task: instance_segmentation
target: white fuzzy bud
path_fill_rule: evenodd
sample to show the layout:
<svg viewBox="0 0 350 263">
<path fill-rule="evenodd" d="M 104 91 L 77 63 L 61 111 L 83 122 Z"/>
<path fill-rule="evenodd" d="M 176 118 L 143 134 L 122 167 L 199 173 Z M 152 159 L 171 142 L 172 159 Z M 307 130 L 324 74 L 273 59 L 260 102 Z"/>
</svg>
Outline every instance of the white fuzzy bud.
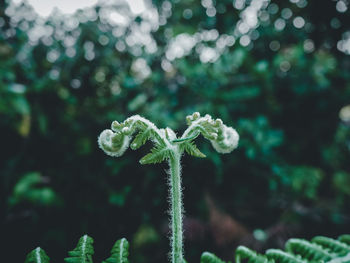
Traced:
<svg viewBox="0 0 350 263">
<path fill-rule="evenodd" d="M 120 127 L 120 123 L 117 121 L 113 121 L 111 125 L 111 129 L 115 131 L 119 131 L 118 130 Z"/>
<path fill-rule="evenodd" d="M 237 148 L 239 140 L 239 136 L 236 130 L 231 127 L 227 127 L 226 125 L 222 125 L 222 134 L 215 140 L 211 140 L 211 142 L 215 150 L 220 153 L 229 153 L 233 151 L 233 150 Z"/>
<path fill-rule="evenodd" d="M 217 125 L 215 126 L 221 127 L 219 126 L 223 125 L 223 121 L 220 119 L 216 119 L 215 124 Z"/>
<path fill-rule="evenodd" d="M 192 115 L 194 120 L 198 119 L 200 117 L 200 113 L 198 112 L 194 112 Z"/>
<path fill-rule="evenodd" d="M 192 116 L 188 115 L 186 118 L 186 123 L 189 125 L 191 125 L 192 121 Z"/>
<path fill-rule="evenodd" d="M 210 134 L 214 141 L 215 140 L 216 140 L 218 136 L 216 133 L 212 133 Z"/>
<path fill-rule="evenodd" d="M 130 137 L 122 134 L 119 134 L 115 133 L 111 130 L 107 129 L 102 132 L 98 138 L 98 142 L 99 146 L 106 154 L 114 157 L 118 157 L 122 155 L 125 152 L 129 145 L 130 141 Z"/>
<path fill-rule="evenodd" d="M 123 132 L 121 133 L 128 134 L 130 133 L 130 128 L 128 127 L 124 127 L 124 129 L 123 127 L 121 131 Z"/>
</svg>

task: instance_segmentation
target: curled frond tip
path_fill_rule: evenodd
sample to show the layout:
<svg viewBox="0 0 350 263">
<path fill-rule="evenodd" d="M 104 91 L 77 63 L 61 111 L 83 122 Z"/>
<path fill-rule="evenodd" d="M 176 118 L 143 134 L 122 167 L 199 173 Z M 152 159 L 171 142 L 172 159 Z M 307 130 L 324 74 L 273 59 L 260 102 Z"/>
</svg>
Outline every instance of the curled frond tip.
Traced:
<svg viewBox="0 0 350 263">
<path fill-rule="evenodd" d="M 186 120 L 189 127 L 183 135 L 190 136 L 197 133 L 197 134 L 201 133 L 204 137 L 210 140 L 215 150 L 220 153 L 229 153 L 238 147 L 239 136 L 236 130 L 231 127 L 226 126 L 220 118 L 215 120 L 208 114 L 201 118 L 200 113 L 196 112 L 186 117 Z"/>
</svg>

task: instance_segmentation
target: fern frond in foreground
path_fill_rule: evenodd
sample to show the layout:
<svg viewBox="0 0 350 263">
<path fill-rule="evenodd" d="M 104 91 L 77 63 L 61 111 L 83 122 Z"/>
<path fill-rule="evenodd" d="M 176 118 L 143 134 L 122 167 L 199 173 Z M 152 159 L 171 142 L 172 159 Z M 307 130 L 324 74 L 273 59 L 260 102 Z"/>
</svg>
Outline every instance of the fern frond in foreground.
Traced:
<svg viewBox="0 0 350 263">
<path fill-rule="evenodd" d="M 33 250 L 28 254 L 26 258 L 25 263 L 49 263 L 50 261 L 50 260 L 45 251 L 39 247 L 37 247 L 37 248 Z"/>
<path fill-rule="evenodd" d="M 268 261 L 267 257 L 263 255 L 261 255 L 254 251 L 248 248 L 243 246 L 239 246 L 236 250 L 236 252 L 235 259 L 237 263 L 245 262 L 250 263 L 267 263 Z"/>
<path fill-rule="evenodd" d="M 237 263 L 313 263 L 350 263 L 350 235 L 343 235 L 338 238 L 338 240 L 326 237 L 318 236 L 309 241 L 302 239 L 292 238 L 287 241 L 285 247 L 285 251 L 278 249 L 268 249 L 264 255 L 256 252 L 244 246 L 239 246 L 236 250 L 235 259 Z M 221 260 L 213 254 L 204 251 L 201 258 L 201 263 L 225 263 Z"/>
<path fill-rule="evenodd" d="M 235 263 L 350 263 L 350 244 L 349 239 L 350 235 L 341 235 L 338 240 L 326 237 L 318 236 L 309 241 L 302 239 L 292 238 L 287 241 L 285 247 L 285 251 L 278 249 L 268 249 L 264 254 L 260 254 L 244 246 L 240 246 L 236 249 L 235 258 Z M 70 255 L 63 260 L 68 263 L 92 263 L 92 257 L 94 253 L 93 244 L 93 239 L 85 234 L 79 241 L 76 248 L 68 253 Z M 129 263 L 129 243 L 124 237 L 115 243 L 111 250 L 111 256 L 101 263 Z M 24 263 L 50 263 L 49 258 L 43 249 L 39 247 L 29 253 Z M 204 252 L 201 257 L 200 262 L 203 263 L 226 263 L 215 255 L 209 252 Z M 187 263 L 183 258 L 181 263 Z"/>
<path fill-rule="evenodd" d="M 93 239 L 87 235 L 83 235 L 85 236 L 81 237 L 78 243 L 76 248 L 72 251 L 68 252 L 69 257 L 68 257 L 63 260 L 67 263 L 93 263 L 92 258 L 93 253 L 94 255 L 93 243 Z"/>
<path fill-rule="evenodd" d="M 128 257 L 129 255 L 128 248 L 129 250 L 129 245 L 128 241 L 124 238 L 122 238 L 115 243 L 111 251 L 111 256 L 101 263 L 129 263 Z"/>
</svg>

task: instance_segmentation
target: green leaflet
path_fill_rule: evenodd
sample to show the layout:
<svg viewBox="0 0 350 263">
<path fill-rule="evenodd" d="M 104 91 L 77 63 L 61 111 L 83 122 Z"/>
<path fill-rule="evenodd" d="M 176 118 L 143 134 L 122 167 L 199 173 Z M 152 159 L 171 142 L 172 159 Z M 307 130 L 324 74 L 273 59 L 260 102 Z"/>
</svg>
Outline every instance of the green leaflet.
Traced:
<svg viewBox="0 0 350 263">
<path fill-rule="evenodd" d="M 146 143 L 146 141 L 150 138 L 151 134 L 151 130 L 150 129 L 146 129 L 146 130 L 139 132 L 135 137 L 130 146 L 131 148 L 131 149 L 135 150 L 139 148 Z"/>
<path fill-rule="evenodd" d="M 159 163 L 170 157 L 171 153 L 169 149 L 167 147 L 161 146 L 157 146 L 151 149 L 151 153 L 149 153 L 142 158 L 141 157 L 140 163 L 143 164 L 148 164 Z"/>
<path fill-rule="evenodd" d="M 348 253 L 348 254 L 342 257 L 337 257 L 327 262 L 328 263 L 349 263 L 350 261 L 350 253 Z"/>
<path fill-rule="evenodd" d="M 252 250 L 248 248 L 243 246 L 239 246 L 236 250 L 236 255 L 235 257 L 236 263 L 240 263 L 244 261 L 244 262 L 251 263 L 265 263 L 269 262 L 266 256 L 262 255 L 259 254 Z"/>
<path fill-rule="evenodd" d="M 216 132 L 215 134 L 215 128 L 214 130 L 211 126 L 207 125 L 201 125 L 203 126 L 198 126 L 198 128 L 197 128 L 203 136 L 204 137 L 209 140 L 213 140 L 217 137 L 215 137 Z"/>
<path fill-rule="evenodd" d="M 33 250 L 28 254 L 26 258 L 25 263 L 49 263 L 50 261 L 49 257 L 47 255 L 44 250 L 39 247 L 37 247 L 37 248 Z"/>
<path fill-rule="evenodd" d="M 265 254 L 269 260 L 273 260 L 276 263 L 304 263 L 307 261 L 304 261 L 298 257 L 290 253 L 283 251 L 279 249 L 268 249 Z"/>
<path fill-rule="evenodd" d="M 193 135 L 185 138 L 181 138 L 172 140 L 173 143 L 177 143 L 181 142 L 190 141 L 196 138 L 201 133 L 196 133 Z"/>
<path fill-rule="evenodd" d="M 286 247 L 286 251 L 292 253 L 296 255 L 300 255 L 303 258 L 312 261 L 316 260 L 317 261 L 322 260 L 326 261 L 332 259 L 334 256 L 326 250 L 321 247 L 320 245 L 312 243 L 306 240 L 294 238 L 288 240 L 285 247 Z"/>
<path fill-rule="evenodd" d="M 317 236 L 312 239 L 312 242 L 320 245 L 325 248 L 330 250 L 331 252 L 336 253 L 342 255 L 348 254 L 350 250 L 350 246 L 345 243 L 341 242 L 341 241 L 326 237 L 322 236 Z"/>
<path fill-rule="evenodd" d="M 181 146 L 180 146 L 182 150 L 187 152 L 189 154 L 196 157 L 204 158 L 207 156 L 201 152 L 193 142 L 186 142 L 182 143 Z"/>
<path fill-rule="evenodd" d="M 65 258 L 64 261 L 68 263 L 93 263 L 92 258 L 93 253 L 94 255 L 93 243 L 93 239 L 87 235 L 84 235 L 84 236 L 80 238 L 76 248 L 68 253 L 69 257 Z"/>
<path fill-rule="evenodd" d="M 128 257 L 129 255 L 128 248 L 129 250 L 129 244 L 128 242 L 124 237 L 116 242 L 111 250 L 111 256 L 101 263 L 129 263 Z"/>
<path fill-rule="evenodd" d="M 349 245 L 350 245 L 350 234 L 344 234 L 346 235 L 342 235 L 337 239 L 340 241 Z"/>
<path fill-rule="evenodd" d="M 215 255 L 209 252 L 205 252 L 203 253 L 202 253 L 200 261 L 202 263 L 226 263 L 220 259 Z"/>
</svg>

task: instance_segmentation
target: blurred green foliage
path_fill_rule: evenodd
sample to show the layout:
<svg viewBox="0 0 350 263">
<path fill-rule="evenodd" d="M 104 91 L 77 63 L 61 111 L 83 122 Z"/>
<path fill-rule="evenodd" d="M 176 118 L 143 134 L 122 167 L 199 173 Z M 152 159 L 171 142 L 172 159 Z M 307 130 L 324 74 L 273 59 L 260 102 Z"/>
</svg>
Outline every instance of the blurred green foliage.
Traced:
<svg viewBox="0 0 350 263">
<path fill-rule="evenodd" d="M 339 12 L 338 1 L 265 1 L 257 13 L 258 24 L 246 31 L 244 27 L 239 31 L 246 9 L 259 1 L 169 1 L 153 0 L 152 15 L 134 15 L 126 3 L 107 4 L 80 11 L 73 16 L 52 15 L 45 21 L 37 16 L 27 3 L 15 8 L 9 1 L 0 0 L 0 127 L 1 131 L 0 194 L 0 241 L 13 262 L 23 262 L 25 255 L 39 244 L 54 258 L 63 258 L 79 236 L 87 232 L 96 239 L 96 260 L 100 260 L 115 239 L 124 236 L 137 243 L 131 246 L 131 260 L 145 263 L 150 254 L 155 262 L 165 262 L 168 249 L 167 229 L 167 181 L 161 168 L 139 166 L 136 162 L 149 150 L 129 151 L 121 159 L 107 158 L 97 147 L 97 135 L 114 120 L 122 120 L 135 113 L 153 120 L 159 128 L 168 125 L 177 131 L 185 128 L 185 116 L 195 111 L 221 118 L 227 124 L 236 128 L 241 138 L 239 149 L 231 155 L 220 156 L 204 141 L 198 146 L 209 158 L 200 161 L 186 156 L 183 161 L 184 173 L 185 233 L 186 258 L 191 262 L 198 261 L 202 251 L 210 249 L 225 259 L 232 259 L 231 246 L 243 242 L 241 237 L 233 235 L 224 245 L 215 241 L 210 219 L 211 211 L 204 196 L 210 196 L 222 212 L 243 225 L 254 249 L 278 245 L 290 235 L 308 237 L 320 234 L 334 236 L 348 231 L 350 220 L 350 146 L 349 121 L 341 121 L 338 116 L 340 109 L 350 102 L 350 58 L 343 46 L 350 25 L 349 12 Z M 109 10 L 117 10 L 130 19 L 123 25 L 109 23 L 102 14 Z M 263 229 L 267 236 L 265 243 L 257 243 L 252 234 L 256 229 Z M 174 55 L 169 50 L 183 47 L 181 40 L 191 45 Z M 303 17 L 305 24 L 299 28 L 297 17 Z M 33 29 L 37 27 L 46 34 L 37 35 Z M 150 36 L 140 42 L 135 35 Z M 288 225 L 283 230 L 274 230 L 282 224 Z"/>
<path fill-rule="evenodd" d="M 14 188 L 12 196 L 10 196 L 9 203 L 12 207 L 13 206 L 17 205 L 22 202 L 26 202 L 38 205 L 42 204 L 43 205 L 53 205 L 58 202 L 58 199 L 55 192 L 49 187 L 45 186 L 39 187 L 45 180 L 40 174 L 41 173 L 34 172 L 23 175 L 16 184 Z"/>
</svg>

